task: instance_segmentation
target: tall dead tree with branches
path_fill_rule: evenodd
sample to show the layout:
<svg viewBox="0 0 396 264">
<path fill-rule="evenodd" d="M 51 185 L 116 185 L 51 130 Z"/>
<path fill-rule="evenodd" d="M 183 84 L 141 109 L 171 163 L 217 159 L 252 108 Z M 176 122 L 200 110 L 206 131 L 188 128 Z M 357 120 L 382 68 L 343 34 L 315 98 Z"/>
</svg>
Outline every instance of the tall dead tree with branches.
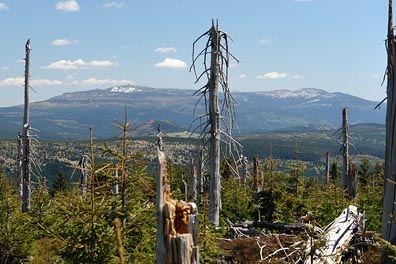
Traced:
<svg viewBox="0 0 396 264">
<path fill-rule="evenodd" d="M 386 72 L 387 78 L 387 101 L 386 124 L 386 135 L 385 158 L 385 170 L 384 193 L 383 215 L 382 220 L 382 237 L 394 245 L 396 242 L 396 224 L 395 220 L 396 214 L 396 206 L 395 202 L 396 192 L 396 129 L 395 125 L 396 105 L 396 94 L 395 77 L 396 73 L 395 64 L 395 38 L 393 30 L 392 0 L 389 0 L 387 47 L 387 68 Z"/>
<path fill-rule="evenodd" d="M 204 99 L 206 113 L 195 120 L 199 120 L 199 124 L 198 128 L 201 132 L 201 138 L 209 141 L 210 149 L 209 160 L 210 158 L 210 177 L 208 218 L 212 225 L 219 226 L 219 217 L 221 205 L 220 182 L 220 158 L 221 152 L 220 147 L 222 139 L 228 142 L 227 147 L 231 151 L 232 146 L 237 143 L 230 134 L 235 123 L 234 99 L 230 91 L 228 84 L 228 70 L 231 57 L 238 61 L 230 52 L 228 45 L 230 39 L 227 33 L 220 30 L 216 24 L 212 20 L 212 27 L 195 40 L 193 44 L 192 60 L 193 60 L 191 68 L 194 72 L 196 77 L 196 84 L 205 75 L 208 82 L 193 95 L 199 94 L 200 98 L 197 103 Z M 196 55 L 195 50 L 196 43 L 207 36 L 206 44 L 203 49 Z M 202 58 L 204 70 L 198 75 L 197 73 L 196 63 Z M 219 88 L 220 86 L 223 97 L 221 105 L 219 102 Z"/>
<path fill-rule="evenodd" d="M 30 43 L 30 39 L 28 39 L 25 46 L 25 51 L 26 55 L 25 60 L 25 69 L 24 100 L 24 117 L 23 122 L 22 145 L 22 169 L 21 167 L 22 177 L 22 211 L 25 212 L 30 209 L 31 191 L 31 185 L 30 162 L 30 141 L 29 130 L 30 126 L 29 121 L 29 82 L 30 74 L 29 76 L 30 64 L 30 50 L 31 52 Z"/>
</svg>

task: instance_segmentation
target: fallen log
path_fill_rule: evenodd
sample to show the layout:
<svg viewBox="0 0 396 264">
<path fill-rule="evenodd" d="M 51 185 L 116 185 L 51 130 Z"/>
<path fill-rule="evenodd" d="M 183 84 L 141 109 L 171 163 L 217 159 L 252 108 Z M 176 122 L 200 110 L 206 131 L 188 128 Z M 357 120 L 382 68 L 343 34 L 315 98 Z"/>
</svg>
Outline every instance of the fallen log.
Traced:
<svg viewBox="0 0 396 264">
<path fill-rule="evenodd" d="M 364 230 L 364 214 L 359 213 L 356 206 L 351 205 L 344 209 L 340 216 L 335 219 L 324 231 L 322 235 L 319 239 L 314 239 L 310 238 L 307 242 L 307 257 L 305 261 L 306 264 L 314 264 L 327 263 L 331 264 L 336 263 L 340 263 L 343 253 L 347 248 L 355 233 Z"/>
</svg>

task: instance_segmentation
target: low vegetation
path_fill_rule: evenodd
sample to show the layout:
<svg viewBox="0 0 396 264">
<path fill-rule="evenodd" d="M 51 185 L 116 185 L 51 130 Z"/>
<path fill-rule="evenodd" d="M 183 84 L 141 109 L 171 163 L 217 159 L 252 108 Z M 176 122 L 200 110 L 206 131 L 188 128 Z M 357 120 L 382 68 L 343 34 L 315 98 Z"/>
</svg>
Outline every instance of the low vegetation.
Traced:
<svg viewBox="0 0 396 264">
<path fill-rule="evenodd" d="M 113 221 L 117 218 L 121 220 L 121 240 L 126 263 L 155 263 L 155 234 L 156 230 L 155 211 L 155 183 L 156 171 L 154 139 L 138 139 L 128 142 L 126 169 L 125 208 L 121 207 L 121 196 L 113 194 L 115 168 L 120 168 L 122 142 L 118 140 L 94 142 L 94 155 L 95 165 L 90 177 L 87 195 L 83 197 L 77 183 L 76 164 L 80 156 L 90 152 L 89 142 L 41 142 L 36 149 L 38 161 L 49 179 L 47 191 L 35 185 L 32 195 L 32 207 L 28 213 L 21 213 L 19 201 L 14 186 L 12 150 L 15 146 L 14 141 L 2 141 L 2 170 L 0 182 L 0 237 L 0 263 L 119 263 L 119 251 L 117 247 L 115 229 Z M 322 182 L 324 163 L 291 159 L 276 159 L 266 154 L 260 161 L 259 169 L 264 177 L 260 179 L 261 189 L 258 193 L 253 190 L 252 165 L 248 166 L 249 174 L 247 182 L 243 184 L 235 172 L 242 169 L 231 162 L 222 162 L 221 170 L 222 180 L 222 206 L 219 228 L 210 227 L 207 214 L 208 202 L 207 191 L 197 197 L 200 215 L 199 243 L 201 263 L 212 263 L 217 260 L 226 263 L 256 263 L 260 258 L 260 247 L 249 240 L 227 243 L 230 233 L 229 224 L 250 220 L 256 221 L 297 222 L 302 215 L 312 212 L 315 225 L 323 227 L 330 223 L 348 204 L 354 204 L 366 213 L 367 230 L 379 233 L 381 229 L 383 187 L 383 163 L 381 159 L 362 155 L 355 162 L 359 172 L 359 186 L 356 201 L 351 201 L 344 197 L 340 181 L 340 162 L 333 157 L 330 173 L 330 183 L 326 187 Z M 165 138 L 165 151 L 169 160 L 168 170 L 173 198 L 183 200 L 185 195 L 182 191 L 182 174 L 189 185 L 189 159 L 197 154 L 194 140 Z M 264 236 L 272 230 L 259 230 Z M 288 238 L 291 244 L 297 238 Z M 273 143 L 274 151 L 277 145 Z"/>
</svg>

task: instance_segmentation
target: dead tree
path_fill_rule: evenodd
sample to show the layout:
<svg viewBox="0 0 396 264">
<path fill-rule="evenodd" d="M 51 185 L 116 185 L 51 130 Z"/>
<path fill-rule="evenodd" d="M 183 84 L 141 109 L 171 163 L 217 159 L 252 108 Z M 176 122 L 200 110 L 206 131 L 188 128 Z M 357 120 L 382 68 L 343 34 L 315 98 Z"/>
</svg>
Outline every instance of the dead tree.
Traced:
<svg viewBox="0 0 396 264">
<path fill-rule="evenodd" d="M 16 173 L 17 183 L 16 190 L 17 188 L 17 197 L 18 201 L 22 201 L 23 193 L 23 183 L 22 164 L 22 158 L 23 156 L 22 151 L 23 145 L 22 136 L 19 131 L 17 138 L 17 154 L 16 161 L 17 169 Z"/>
<path fill-rule="evenodd" d="M 30 39 L 28 39 L 25 46 L 25 51 L 26 55 L 25 62 L 25 73 L 24 96 L 24 116 L 23 123 L 22 146 L 22 177 L 23 181 L 22 199 L 22 211 L 25 212 L 30 209 L 31 191 L 31 185 L 30 162 L 30 149 L 29 130 L 30 126 L 29 121 L 29 82 L 30 74 L 29 76 L 30 58 L 30 50 L 31 52 L 30 43 Z"/>
<path fill-rule="evenodd" d="M 118 195 L 119 193 L 119 181 L 118 168 L 115 169 L 113 184 L 112 186 L 112 190 L 114 195 Z"/>
<path fill-rule="evenodd" d="M 127 177 L 127 163 L 128 159 L 127 152 L 127 142 L 128 132 L 130 129 L 130 124 L 128 121 L 128 109 L 129 108 L 125 107 L 125 116 L 124 121 L 123 123 L 116 121 L 113 125 L 118 128 L 122 130 L 122 154 L 120 158 L 121 160 L 121 178 L 120 182 L 121 194 L 121 204 L 122 210 L 125 210 L 126 205 L 126 201 Z"/>
<path fill-rule="evenodd" d="M 157 200 L 156 208 L 157 224 L 156 247 L 156 254 L 157 264 L 162 264 L 166 263 L 166 249 L 164 235 L 164 217 L 163 210 L 165 201 L 166 201 L 170 198 L 169 189 L 167 181 L 167 176 L 166 161 L 165 156 L 163 152 L 163 146 L 162 135 L 160 125 L 158 125 L 158 141 L 157 145 L 158 165 L 158 175 L 156 184 Z"/>
<path fill-rule="evenodd" d="M 82 197 L 86 198 L 86 194 L 88 185 L 88 176 L 89 166 L 88 164 L 89 160 L 89 156 L 85 155 L 82 155 L 79 160 L 77 167 L 79 171 L 79 186 L 81 190 L 82 194 Z"/>
<path fill-rule="evenodd" d="M 329 180 L 330 178 L 330 153 L 328 150 L 326 153 L 326 160 L 325 169 L 324 184 L 327 188 L 330 182 Z"/>
<path fill-rule="evenodd" d="M 396 226 L 395 222 L 396 210 L 396 183 L 396 127 L 395 123 L 396 109 L 396 88 L 395 77 L 396 73 L 395 64 L 395 38 L 393 30 L 392 5 L 392 0 L 389 0 L 388 32 L 387 41 L 387 68 L 386 72 L 387 78 L 387 101 L 386 124 L 386 135 L 385 158 L 385 170 L 384 193 L 384 198 L 382 222 L 382 237 L 394 245 L 396 242 Z"/>
<path fill-rule="evenodd" d="M 242 185 L 245 186 L 246 184 L 247 177 L 248 171 L 247 169 L 248 161 L 246 156 L 241 155 L 240 160 L 240 161 L 242 168 Z"/>
<path fill-rule="evenodd" d="M 343 179 L 343 190 L 348 192 L 347 193 L 349 194 L 349 190 L 348 186 L 349 186 L 348 182 L 349 156 L 348 132 L 347 112 L 347 108 L 343 108 L 342 113 L 342 143 L 343 163 L 342 177 Z"/>
<path fill-rule="evenodd" d="M 197 184 L 197 191 L 200 193 L 198 194 L 203 194 L 204 192 L 204 169 L 205 171 L 204 160 L 203 149 L 202 147 L 199 151 L 198 168 L 197 177 L 198 175 Z"/>
<path fill-rule="evenodd" d="M 156 264 L 172 264 L 176 263 L 195 264 L 199 264 L 198 229 L 198 211 L 195 203 L 188 203 L 171 199 L 170 194 L 170 190 L 168 180 L 168 173 L 166 167 L 166 162 L 165 155 L 163 151 L 163 147 L 162 136 L 160 126 L 158 126 L 158 143 L 157 147 L 158 161 L 158 174 L 156 186 L 157 192 L 157 202 L 156 207 L 157 225 L 156 248 Z"/>
<path fill-rule="evenodd" d="M 208 82 L 193 95 L 200 94 L 200 98 L 197 103 L 203 98 L 205 105 L 206 113 L 196 119 L 200 121 L 198 128 L 201 132 L 201 138 L 209 140 L 210 150 L 209 158 L 210 160 L 210 177 L 208 218 L 212 225 L 219 226 L 219 217 L 221 205 L 220 182 L 220 144 L 223 136 L 228 143 L 229 148 L 237 142 L 233 140 L 231 133 L 235 121 L 234 106 L 234 100 L 228 86 L 228 69 L 230 61 L 230 57 L 235 58 L 229 51 L 228 46 L 229 36 L 217 27 L 212 20 L 212 27 L 204 33 L 193 43 L 192 62 L 191 70 L 193 68 L 196 78 L 196 84 L 205 75 Z M 206 36 L 208 38 L 202 51 L 195 55 L 195 46 L 197 42 Z M 196 61 L 203 57 L 204 69 L 200 75 L 197 74 L 196 67 Z M 219 86 L 221 87 L 223 96 L 222 105 L 219 104 Z M 222 122 L 222 127 L 219 126 Z"/>
<path fill-rule="evenodd" d="M 186 201 L 187 203 L 188 191 L 187 183 L 184 178 L 184 173 L 182 173 L 182 176 L 180 184 L 180 190 L 183 195 L 184 199 L 184 201 Z"/>
<path fill-rule="evenodd" d="M 253 160 L 253 192 L 256 193 L 260 192 L 262 189 L 260 178 L 261 177 L 260 173 L 259 164 L 259 159 L 256 155 Z"/>
<path fill-rule="evenodd" d="M 192 158 L 191 157 L 191 162 L 190 167 L 191 165 L 190 180 L 190 186 L 189 195 L 189 199 L 193 201 L 196 201 L 197 197 L 197 175 L 194 163 L 194 159 Z"/>
</svg>

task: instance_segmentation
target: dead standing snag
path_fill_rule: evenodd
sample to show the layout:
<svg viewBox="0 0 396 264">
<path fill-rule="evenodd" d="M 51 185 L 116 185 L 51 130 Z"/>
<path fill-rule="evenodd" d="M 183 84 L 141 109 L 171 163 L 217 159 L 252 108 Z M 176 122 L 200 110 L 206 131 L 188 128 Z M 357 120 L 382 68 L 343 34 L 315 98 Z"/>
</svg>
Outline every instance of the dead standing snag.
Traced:
<svg viewBox="0 0 396 264">
<path fill-rule="evenodd" d="M 200 81 L 203 76 L 206 76 L 207 83 L 193 94 L 200 95 L 196 105 L 203 100 L 205 105 L 206 114 L 199 117 L 194 121 L 199 121 L 199 126 L 194 130 L 200 130 L 201 138 L 205 141 L 204 144 L 210 144 L 210 176 L 209 199 L 209 220 L 213 226 L 219 226 L 219 216 L 221 205 L 220 182 L 220 145 L 221 141 L 226 142 L 227 151 L 230 155 L 232 148 L 240 145 L 232 138 L 232 130 L 235 124 L 235 101 L 228 86 L 228 69 L 230 62 L 230 58 L 237 60 L 230 52 L 228 47 L 229 39 L 228 34 L 220 30 L 216 24 L 212 20 L 212 27 L 195 40 L 193 44 L 192 59 L 192 65 L 190 69 L 195 73 L 196 79 L 196 83 Z M 196 55 L 195 51 L 197 42 L 206 37 L 208 38 L 203 49 Z M 203 67 L 202 72 L 198 75 L 196 67 L 196 63 L 202 59 Z M 219 85 L 223 96 L 221 106 L 219 103 Z"/>
</svg>

